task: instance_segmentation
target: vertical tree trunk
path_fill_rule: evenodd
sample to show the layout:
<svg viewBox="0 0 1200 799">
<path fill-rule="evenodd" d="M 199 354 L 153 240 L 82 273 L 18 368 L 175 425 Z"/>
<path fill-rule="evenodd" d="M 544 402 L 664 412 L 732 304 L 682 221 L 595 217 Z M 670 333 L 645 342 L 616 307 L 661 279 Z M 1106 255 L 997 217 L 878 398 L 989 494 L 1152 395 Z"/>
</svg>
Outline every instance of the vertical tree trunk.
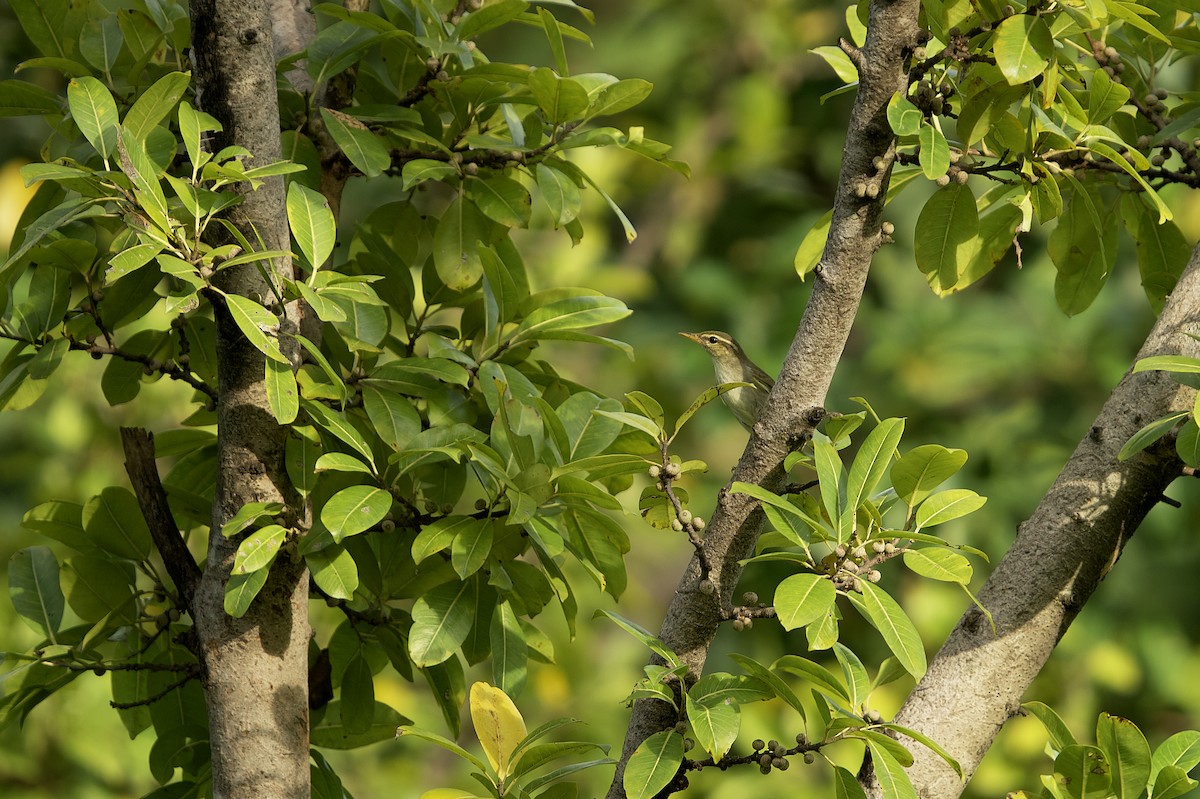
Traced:
<svg viewBox="0 0 1200 799">
<path fill-rule="evenodd" d="M 286 430 L 277 425 L 266 402 L 263 355 L 247 341 L 218 298 L 214 297 L 218 342 L 218 475 L 207 563 L 197 596 L 195 620 L 205 662 L 205 692 L 210 724 L 214 797 L 306 797 L 309 793 L 307 653 L 310 631 L 307 616 L 308 577 L 304 564 L 281 553 L 264 587 L 242 619 L 231 618 L 224 610 L 223 595 L 240 537 L 228 539 L 219 533 L 223 523 L 249 501 L 280 501 L 293 509 L 284 524 L 304 517 L 283 465 Z M 221 122 L 225 130 L 213 136 L 213 151 L 233 143 L 249 149 L 258 165 L 279 161 L 281 149 L 271 25 L 267 0 L 193 0 L 191 7 L 194 72 L 198 106 Z M 272 249 L 289 249 L 282 178 L 269 179 L 229 215 L 250 242 Z M 220 272 L 220 289 L 270 302 L 271 290 L 256 267 L 249 265 Z M 278 275 L 291 277 L 291 265 L 285 261 L 274 266 Z M 280 327 L 294 325 L 295 309 L 289 309 Z M 280 340 L 286 354 L 289 342 Z"/>
</svg>

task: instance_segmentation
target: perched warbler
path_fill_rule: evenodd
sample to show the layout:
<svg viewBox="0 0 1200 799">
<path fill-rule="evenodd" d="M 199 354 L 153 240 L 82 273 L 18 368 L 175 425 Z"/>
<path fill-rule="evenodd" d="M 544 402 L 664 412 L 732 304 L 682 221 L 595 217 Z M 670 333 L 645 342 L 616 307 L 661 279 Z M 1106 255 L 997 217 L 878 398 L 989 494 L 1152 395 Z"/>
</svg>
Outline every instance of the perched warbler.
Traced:
<svg viewBox="0 0 1200 799">
<path fill-rule="evenodd" d="M 750 430 L 757 419 L 774 381 L 770 376 L 750 360 L 736 340 L 728 334 L 720 331 L 707 331 L 700 333 L 679 333 L 683 336 L 701 345 L 709 354 L 713 363 L 717 383 L 745 382 L 753 385 L 733 389 L 722 394 L 722 399 L 738 421 L 745 429 Z"/>
</svg>

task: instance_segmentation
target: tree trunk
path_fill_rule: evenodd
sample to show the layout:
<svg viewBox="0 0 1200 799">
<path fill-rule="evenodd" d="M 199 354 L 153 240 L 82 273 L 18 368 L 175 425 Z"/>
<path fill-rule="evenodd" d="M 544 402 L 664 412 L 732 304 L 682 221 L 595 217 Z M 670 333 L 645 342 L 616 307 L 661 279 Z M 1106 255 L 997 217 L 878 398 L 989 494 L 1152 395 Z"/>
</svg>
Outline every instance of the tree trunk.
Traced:
<svg viewBox="0 0 1200 799">
<path fill-rule="evenodd" d="M 982 588 L 978 599 L 994 615 L 995 633 L 977 608 L 967 611 L 894 721 L 924 733 L 950 750 L 968 777 L 974 772 L 1003 723 L 1017 712 L 1023 695 L 1066 630 L 1103 579 L 1146 514 L 1159 502 L 1166 487 L 1181 474 L 1182 465 L 1168 441 L 1120 463 L 1116 457 L 1123 444 L 1146 423 L 1175 411 L 1191 409 L 1197 392 L 1175 382 L 1168 374 L 1154 371 L 1124 376 L 1029 521 L 1020 525 L 1015 543 Z M 1184 333 L 1193 326 L 1200 301 L 1200 250 L 1198 246 L 1137 357 L 1172 354 L 1200 357 L 1200 345 Z M 965 785 L 944 761 L 919 744 L 907 742 L 917 760 L 908 772 L 921 797 L 957 797 Z M 872 796 L 882 796 L 877 785 L 872 785 Z"/>
<path fill-rule="evenodd" d="M 220 527 L 247 502 L 276 501 L 288 504 L 285 526 L 305 516 L 287 477 L 284 462 L 285 429 L 277 425 L 268 407 L 264 381 L 264 356 L 244 337 L 218 296 L 214 295 L 219 383 L 218 418 L 218 474 L 207 562 L 196 598 L 195 618 L 205 669 L 204 685 L 210 725 L 214 797 L 306 797 L 309 793 L 307 658 L 310 629 L 307 618 L 308 575 L 302 559 L 293 561 L 284 547 L 263 588 L 242 618 L 232 618 L 224 610 L 223 597 L 240 537 L 224 538 Z M 257 165 L 278 161 L 281 151 L 271 24 L 266 0 L 195 0 L 191 3 L 192 53 L 198 106 L 221 122 L 225 130 L 213 135 L 212 151 L 234 143 L 250 150 Z M 289 249 L 282 178 L 269 178 L 229 215 L 248 241 L 270 249 Z M 255 266 L 247 265 L 218 272 L 221 290 L 270 302 L 271 289 Z M 294 329 L 296 308 L 288 308 L 280 329 Z M 285 260 L 274 264 L 278 276 L 291 277 L 291 265 Z M 280 339 L 285 354 L 295 345 Z"/>
</svg>

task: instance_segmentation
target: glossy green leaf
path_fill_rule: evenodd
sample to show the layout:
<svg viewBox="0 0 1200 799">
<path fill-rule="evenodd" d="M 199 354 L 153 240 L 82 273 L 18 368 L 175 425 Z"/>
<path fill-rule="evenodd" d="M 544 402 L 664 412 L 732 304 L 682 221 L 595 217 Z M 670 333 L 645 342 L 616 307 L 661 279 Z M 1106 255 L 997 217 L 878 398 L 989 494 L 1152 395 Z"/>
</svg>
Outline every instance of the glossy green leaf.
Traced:
<svg viewBox="0 0 1200 799">
<path fill-rule="evenodd" d="M 286 539 L 288 531 L 280 525 L 272 524 L 258 529 L 242 540 L 236 553 L 232 574 L 245 574 L 268 567 L 273 563 L 280 548 Z"/>
<path fill-rule="evenodd" d="M 350 553 L 340 545 L 335 544 L 304 555 L 314 582 L 326 594 L 336 599 L 351 599 L 359 584 L 359 576 L 356 564 Z"/>
<path fill-rule="evenodd" d="M 265 568 L 245 574 L 237 574 L 231 575 L 225 587 L 224 606 L 226 613 L 235 618 L 240 618 L 245 615 L 254 599 L 261 590 L 266 581 L 270 571 Z"/>
<path fill-rule="evenodd" d="M 352 657 L 342 673 L 341 686 L 341 715 L 343 728 L 348 735 L 360 734 L 370 729 L 374 719 L 375 695 L 372 671 L 365 657 L 360 653 Z"/>
<path fill-rule="evenodd" d="M 476 598 L 475 581 L 445 583 L 418 597 L 412 608 L 412 626 L 409 633 L 409 653 L 414 665 L 424 667 L 442 663 L 453 655 L 466 639 L 472 628 Z"/>
<path fill-rule="evenodd" d="M 0 118 L 14 116 L 59 114 L 62 109 L 58 97 L 33 83 L 15 80 L 0 81 Z"/>
<path fill-rule="evenodd" d="M 1046 704 L 1037 701 L 1023 703 L 1022 708 L 1040 721 L 1047 731 L 1052 749 L 1057 753 L 1074 744 L 1075 740 L 1068 727 L 1058 714 Z"/>
<path fill-rule="evenodd" d="M 486 234 L 486 223 L 474 203 L 460 196 L 455 198 L 446 209 L 437 224 L 433 239 L 433 259 L 438 275 L 448 288 L 458 291 L 466 290 L 477 283 L 483 275 L 483 269 L 478 250 Z"/>
<path fill-rule="evenodd" d="M 190 80 L 187 74 L 179 72 L 169 72 L 141 93 L 127 112 L 122 124 L 133 136 L 144 141 L 156 126 L 174 110 L 175 106 L 184 95 Z"/>
<path fill-rule="evenodd" d="M 1172 767 L 1180 769 L 1186 774 L 1200 764 L 1200 731 L 1186 730 L 1171 735 L 1154 750 L 1151 762 L 1151 778 L 1157 788 L 1160 771 Z M 1152 796 L 1158 797 L 1157 790 Z"/>
<path fill-rule="evenodd" d="M 1151 752 L 1145 737 L 1139 729 L 1129 720 L 1101 712 L 1097 724 L 1097 743 L 1109 765 L 1112 791 L 1118 799 L 1137 799 L 1145 789 L 1150 777 L 1151 763 Z"/>
<path fill-rule="evenodd" d="M 265 362 L 265 382 L 268 404 L 274 417 L 279 424 L 289 424 L 295 421 L 299 408 L 299 396 L 295 376 L 290 365 L 268 358 Z"/>
<path fill-rule="evenodd" d="M 920 110 L 908 99 L 903 94 L 898 92 L 892 96 L 887 107 L 887 115 L 889 123 L 897 136 L 909 136 L 917 134 L 923 122 L 923 116 Z"/>
<path fill-rule="evenodd" d="M 128 489 L 111 486 L 89 500 L 84 507 L 82 517 L 83 524 L 89 538 L 107 552 L 118 557 L 133 560 L 148 560 L 153 550 L 151 536 L 136 498 Z"/>
<path fill-rule="evenodd" d="M 391 156 L 383 141 L 364 124 L 354 117 L 336 110 L 322 107 L 320 111 L 327 130 L 338 146 L 354 166 L 368 178 L 378 176 L 391 165 Z"/>
<path fill-rule="evenodd" d="M 582 199 L 579 188 L 569 177 L 559 170 L 550 167 L 540 161 L 535 168 L 535 177 L 540 193 L 550 210 L 555 227 L 560 227 L 574 220 L 580 211 Z"/>
<path fill-rule="evenodd" d="M 392 497 L 389 492 L 374 486 L 358 485 L 345 488 L 333 495 L 321 509 L 320 516 L 322 522 L 339 544 L 345 538 L 369 530 L 384 519 L 391 509 Z"/>
<path fill-rule="evenodd" d="M 293 181 L 288 188 L 286 206 L 289 225 L 299 248 L 311 268 L 318 269 L 325 264 L 333 250 L 335 242 L 335 222 L 327 201 L 320 193 L 306 187 L 297 181 Z"/>
<path fill-rule="evenodd" d="M 794 630 L 812 623 L 829 611 L 836 601 L 836 590 L 829 580 L 816 574 L 802 573 L 792 575 L 784 579 L 775 590 L 773 604 L 780 622 L 785 630 Z"/>
<path fill-rule="evenodd" d="M 910 618 L 894 599 L 887 592 L 868 581 L 860 581 L 861 594 L 849 593 L 848 598 L 869 622 L 878 630 L 892 652 L 907 671 L 915 677 L 920 678 L 926 670 L 926 656 L 918 633 Z"/>
<path fill-rule="evenodd" d="M 236 294 L 224 294 L 228 312 L 239 328 L 253 346 L 269 358 L 290 367 L 290 364 L 280 350 L 277 340 L 279 318 L 255 301 Z"/>
<path fill-rule="evenodd" d="M 891 463 L 904 430 L 904 418 L 888 418 L 879 423 L 863 441 L 850 468 L 846 483 L 846 512 L 854 513 L 871 495 Z"/>
<path fill-rule="evenodd" d="M 972 576 L 972 567 L 966 557 L 956 552 L 943 549 L 923 548 L 904 552 L 903 559 L 906 566 L 914 572 L 931 579 L 968 585 Z"/>
<path fill-rule="evenodd" d="M 654 733 L 639 745 L 627 763 L 623 779 L 623 786 L 628 799 L 651 799 L 661 791 L 675 777 L 684 756 L 684 745 L 683 736 L 671 730 Z"/>
<path fill-rule="evenodd" d="M 1106 224 L 1092 197 L 1081 187 L 1077 187 L 1049 238 L 1048 250 L 1058 272 L 1055 284 L 1055 295 L 1061 309 L 1068 315 L 1079 313 L 1090 306 L 1108 279 L 1115 258 L 1117 241 L 1117 225 Z"/>
<path fill-rule="evenodd" d="M 14 608 L 20 616 L 32 622 L 35 629 L 53 640 L 61 625 L 65 603 L 59 579 L 59 564 L 52 551 L 46 546 L 34 546 L 17 551 L 9 561 L 8 570 L 9 593 Z"/>
<path fill-rule="evenodd" d="M 1180 411 L 1150 422 L 1138 431 L 1123 445 L 1118 453 L 1118 461 L 1123 461 L 1145 449 L 1163 437 L 1178 424 L 1189 416 L 1188 411 Z"/>
<path fill-rule="evenodd" d="M 491 651 L 493 680 L 498 688 L 511 697 L 517 697 L 523 689 L 527 678 L 528 648 L 523 630 L 510 602 L 501 602 L 497 606 L 492 618 L 489 634 L 489 639 Z"/>
<path fill-rule="evenodd" d="M 372 451 L 370 446 L 355 427 L 348 421 L 343 413 L 334 410 L 320 403 L 301 398 L 300 403 L 312 419 L 314 423 L 354 449 L 370 464 L 374 467 L 375 463 Z"/>
<path fill-rule="evenodd" d="M 346 750 L 358 748 L 383 741 L 395 739 L 398 726 L 412 724 L 412 720 L 402 715 L 389 706 L 379 701 L 375 702 L 371 725 L 366 731 L 352 734 L 345 726 L 342 719 L 342 701 L 334 700 L 327 705 L 319 720 L 313 720 L 310 737 L 312 745 L 325 749 Z"/>
<path fill-rule="evenodd" d="M 946 292 L 956 285 L 960 276 L 978 252 L 979 219 L 974 196 L 969 186 L 965 184 L 952 183 L 938 191 L 927 201 L 918 218 L 914 243 L 914 256 L 919 270 L 928 276 L 936 276 L 939 289 Z"/>
<path fill-rule="evenodd" d="M 886 736 L 868 737 L 866 742 L 871 754 L 875 775 L 882 795 L 888 799 L 917 799 L 917 793 L 902 766 L 896 759 L 889 748 L 879 739 Z"/>
<path fill-rule="evenodd" d="M 968 489 L 951 489 L 936 493 L 927 498 L 918 508 L 915 517 L 917 530 L 943 523 L 969 514 L 980 508 L 986 503 L 987 499 Z"/>
<path fill-rule="evenodd" d="M 611 115 L 619 113 L 638 105 L 651 93 L 653 86 L 647 81 L 635 78 L 619 80 L 601 89 L 592 101 L 587 111 L 587 117 L 593 117 Z"/>
<path fill-rule="evenodd" d="M 1155 776 L 1150 794 L 1153 799 L 1173 799 L 1189 792 L 1197 786 L 1197 781 L 1189 777 L 1185 770 L 1177 766 L 1167 764 Z"/>
<path fill-rule="evenodd" d="M 500 175 L 468 181 L 467 191 L 482 213 L 494 221 L 507 227 L 525 228 L 529 225 L 532 207 L 530 194 L 520 182 Z"/>
<path fill-rule="evenodd" d="M 588 109 L 589 101 L 587 90 L 578 82 L 570 78 L 560 77 L 548 68 L 539 68 L 532 71 L 529 76 L 529 86 L 538 104 L 551 123 L 558 124 L 582 117 Z"/>
<path fill-rule="evenodd" d="M 86 139 L 101 156 L 107 159 L 116 149 L 119 130 L 119 117 L 115 101 L 103 83 L 91 76 L 83 76 L 70 81 L 67 90 L 68 103 L 74 120 Z"/>
<path fill-rule="evenodd" d="M 966 461 L 968 456 L 964 450 L 946 448 L 939 445 L 922 445 L 905 454 L 892 465 L 890 472 L 890 479 L 898 497 L 911 507 L 921 502 L 938 486 L 958 472 Z"/>
<path fill-rule="evenodd" d="M 1056 758 L 1054 764 L 1055 781 L 1066 795 L 1075 799 L 1102 799 L 1110 794 L 1109 790 L 1111 778 L 1109 766 L 1101 750 L 1094 746 L 1086 745 L 1073 745 L 1065 748 Z"/>
<path fill-rule="evenodd" d="M 695 701 L 690 692 L 685 696 L 687 718 L 697 742 L 714 760 L 718 760 L 727 753 L 736 739 L 740 728 L 740 712 L 736 704 L 727 704 L 723 702 L 709 703 L 702 703 Z"/>
<path fill-rule="evenodd" d="M 923 123 L 918 131 L 919 149 L 919 162 L 925 176 L 930 180 L 935 180 L 939 177 L 946 174 L 950 164 L 950 154 L 949 145 L 943 133 L 931 124 Z"/>
<path fill-rule="evenodd" d="M 997 26 L 993 41 L 993 47 L 997 65 L 1008 83 L 1012 85 L 1024 83 L 1033 80 L 1047 68 L 1054 51 L 1054 41 L 1049 27 L 1040 16 L 1029 14 L 1015 14 L 1005 19 Z"/>
</svg>

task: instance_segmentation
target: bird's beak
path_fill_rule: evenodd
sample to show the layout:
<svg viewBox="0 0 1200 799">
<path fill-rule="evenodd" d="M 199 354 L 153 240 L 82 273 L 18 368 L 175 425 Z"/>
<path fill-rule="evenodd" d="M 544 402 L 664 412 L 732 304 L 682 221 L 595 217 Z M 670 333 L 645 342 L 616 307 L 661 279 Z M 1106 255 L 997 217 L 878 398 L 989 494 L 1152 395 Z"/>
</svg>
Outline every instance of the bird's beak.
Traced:
<svg viewBox="0 0 1200 799">
<path fill-rule="evenodd" d="M 700 334 L 696 333 L 680 332 L 679 335 L 693 341 L 694 342 L 700 344 L 701 342 Z"/>
</svg>

